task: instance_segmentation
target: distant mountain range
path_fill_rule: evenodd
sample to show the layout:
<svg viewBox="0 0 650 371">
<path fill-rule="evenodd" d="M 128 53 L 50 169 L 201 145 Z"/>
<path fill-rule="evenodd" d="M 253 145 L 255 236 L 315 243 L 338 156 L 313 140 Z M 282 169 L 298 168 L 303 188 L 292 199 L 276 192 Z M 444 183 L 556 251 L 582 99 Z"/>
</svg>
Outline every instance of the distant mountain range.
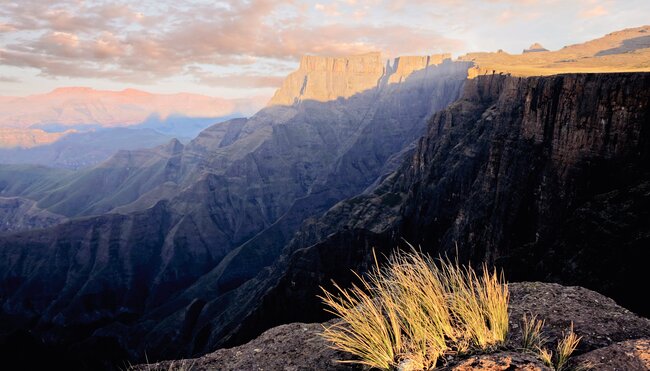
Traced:
<svg viewBox="0 0 650 371">
<path fill-rule="evenodd" d="M 142 123 L 127 127 L 114 127 L 104 128 L 92 126 L 85 126 L 82 130 L 68 129 L 63 132 L 46 132 L 40 129 L 0 129 L 0 134 L 16 132 L 20 135 L 34 136 L 40 138 L 52 139 L 50 144 L 47 139 L 26 147 L 0 148 L 0 163 L 9 164 L 31 164 L 65 168 L 74 170 L 87 168 L 105 161 L 120 150 L 133 150 L 153 147 L 167 143 L 174 138 L 186 143 L 195 137 L 203 130 L 211 125 L 231 119 L 239 115 L 234 114 L 223 117 L 205 118 L 196 118 L 173 115 L 163 120 L 156 116 L 150 117 Z M 46 130 L 59 130 L 59 125 L 47 125 Z"/>
<path fill-rule="evenodd" d="M 123 127 L 141 124 L 151 117 L 156 116 L 163 120 L 172 115 L 187 117 L 220 117 L 235 114 L 246 116 L 253 114 L 266 103 L 267 98 L 233 99 L 226 99 L 186 93 L 172 94 L 154 94 L 133 89 L 118 91 L 104 91 L 83 87 L 57 88 L 49 93 L 22 97 L 0 97 L 0 127 L 25 128 L 42 128 L 55 124 L 62 128 L 75 128 L 79 130 L 86 126 L 111 127 Z"/>
<path fill-rule="evenodd" d="M 251 115 L 267 102 L 262 98 L 240 99 L 231 100 L 192 94 L 153 94 L 131 89 L 120 91 L 100 91 L 87 88 L 60 88 L 49 93 L 20 98 L 0 97 L 0 163 L 13 164 L 34 164 L 75 169 L 91 166 L 102 162 L 118 151 L 151 147 L 163 144 L 174 138 L 187 142 L 208 126 L 231 118 Z"/>
</svg>

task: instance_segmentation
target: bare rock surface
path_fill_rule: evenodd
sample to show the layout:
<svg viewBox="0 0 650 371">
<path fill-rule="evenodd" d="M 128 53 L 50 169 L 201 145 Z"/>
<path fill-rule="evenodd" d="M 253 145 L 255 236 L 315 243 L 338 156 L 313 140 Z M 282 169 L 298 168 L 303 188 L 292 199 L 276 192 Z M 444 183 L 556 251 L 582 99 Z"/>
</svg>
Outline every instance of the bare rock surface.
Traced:
<svg viewBox="0 0 650 371">
<path fill-rule="evenodd" d="M 510 343 L 514 346 L 520 343 L 520 322 L 524 313 L 536 315 L 540 319 L 545 321 L 544 331 L 551 342 L 556 342 L 573 322 L 575 333 L 582 337 L 577 352 L 581 353 L 608 346 L 614 343 L 630 339 L 643 338 L 650 338 L 650 320 L 639 316 L 618 305 L 611 299 L 591 290 L 576 286 L 564 286 L 552 283 L 532 282 L 510 284 L 511 301 L 510 320 L 513 338 Z"/>
<path fill-rule="evenodd" d="M 468 371 L 473 370 L 506 371 L 551 371 L 552 369 L 547 366 L 540 360 L 531 354 L 507 351 L 493 354 L 476 355 L 464 360 L 458 362 L 443 369 L 446 371 Z"/>
<path fill-rule="evenodd" d="M 547 346 L 552 349 L 573 321 L 575 332 L 582 338 L 575 357 L 573 364 L 591 365 L 597 370 L 647 370 L 650 360 L 650 320 L 640 317 L 616 304 L 613 300 L 595 292 L 581 287 L 568 287 L 553 283 L 531 282 L 509 284 L 511 297 L 510 308 L 510 337 L 504 349 L 488 354 L 477 354 L 459 359 L 450 358 L 442 370 L 454 371 L 481 370 L 497 371 L 501 370 L 542 371 L 552 370 L 534 354 L 524 352 L 520 349 L 521 333 L 520 321 L 523 314 L 534 314 L 545 321 L 544 334 L 549 342 Z M 319 324 L 292 323 L 275 327 L 246 344 L 232 348 L 219 350 L 199 358 L 180 361 L 168 361 L 141 367 L 145 370 L 167 370 L 173 365 L 184 365 L 194 370 L 339 370 L 361 369 L 357 365 L 340 363 L 335 360 L 351 360 L 351 355 L 331 349 L 320 336 L 323 326 Z"/>
<path fill-rule="evenodd" d="M 646 338 L 616 343 L 606 347 L 598 349 L 575 358 L 572 363 L 578 368 L 589 370 L 614 371 L 645 371 L 650 370 L 650 339 Z"/>
<path fill-rule="evenodd" d="M 140 370 L 167 370 L 171 367 L 184 365 L 194 370 L 228 370 L 232 371 L 245 370 L 257 371 L 268 370 L 298 371 L 311 370 L 349 370 L 360 369 L 353 365 L 337 362 L 337 360 L 350 360 L 351 355 L 331 349 L 328 345 L 319 335 L 322 331 L 322 324 L 293 323 L 275 327 L 265 332 L 257 338 L 246 344 L 228 349 L 221 349 L 215 352 L 199 358 L 190 360 L 161 362 L 156 364 L 141 367 Z"/>
</svg>

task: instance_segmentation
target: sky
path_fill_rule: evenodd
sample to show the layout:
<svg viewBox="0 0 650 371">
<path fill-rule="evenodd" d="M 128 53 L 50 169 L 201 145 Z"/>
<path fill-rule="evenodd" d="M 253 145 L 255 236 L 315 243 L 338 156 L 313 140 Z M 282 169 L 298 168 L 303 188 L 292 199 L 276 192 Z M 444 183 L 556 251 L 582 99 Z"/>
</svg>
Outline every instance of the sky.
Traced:
<svg viewBox="0 0 650 371">
<path fill-rule="evenodd" d="M 26 0 L 14 1 L 0 0 L 0 96 L 20 96 L 43 93 L 65 86 L 85 86 L 106 90 L 139 89 L 156 93 L 187 92 L 229 98 L 271 95 L 285 76 L 297 67 L 301 55 L 341 55 L 380 51 L 387 57 L 448 52 L 456 56 L 475 51 L 494 51 L 502 49 L 510 53 L 519 53 L 535 41 L 552 50 L 600 37 L 610 32 L 650 23 L 650 0 L 262 0 L 230 1 L 202 0 L 140 0 L 136 1 L 66 0 L 60 1 Z"/>
</svg>

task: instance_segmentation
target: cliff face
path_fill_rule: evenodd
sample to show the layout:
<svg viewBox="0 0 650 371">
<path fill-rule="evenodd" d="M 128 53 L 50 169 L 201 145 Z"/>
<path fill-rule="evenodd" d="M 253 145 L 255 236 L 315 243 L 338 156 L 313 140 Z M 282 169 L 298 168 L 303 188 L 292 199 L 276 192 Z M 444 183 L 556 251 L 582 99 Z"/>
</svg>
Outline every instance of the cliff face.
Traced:
<svg viewBox="0 0 650 371">
<path fill-rule="evenodd" d="M 413 72 L 427 68 L 429 66 L 433 66 L 438 65 L 447 60 L 451 60 L 451 54 L 437 54 L 439 55 L 421 56 L 405 56 L 396 58 L 392 66 L 388 65 L 388 73 L 386 77 L 388 83 L 396 83 L 401 82 L 413 73 Z"/>
<path fill-rule="evenodd" d="M 340 98 L 347 98 L 357 93 L 377 87 L 385 71 L 380 52 L 348 57 L 328 57 L 306 56 L 301 58 L 299 69 L 288 76 L 270 101 L 268 105 L 291 105 L 302 100 L 328 101 Z"/>
<path fill-rule="evenodd" d="M 432 118 L 413 155 L 371 192 L 337 204 L 323 216 L 305 223 L 273 268 L 239 290 L 240 300 L 254 304 L 222 315 L 242 324 L 230 333 L 230 342 L 237 343 L 256 335 L 258 330 L 284 322 L 323 320 L 322 307 L 316 298 L 320 285 L 329 287 L 331 278 L 344 285 L 354 279 L 349 270 L 364 271 L 372 266 L 372 247 L 385 254 L 402 243 L 401 237 L 429 252 L 456 255 L 463 261 L 488 262 L 503 268 L 512 280 L 539 279 L 583 285 L 609 295 L 634 310 L 647 314 L 647 307 L 639 296 L 650 236 L 650 170 L 649 166 L 650 146 L 650 74 L 592 74 L 523 78 L 495 75 L 479 77 L 466 83 L 461 99 Z"/>
<path fill-rule="evenodd" d="M 197 317 L 212 307 L 225 309 L 242 305 L 229 299 L 230 292 L 272 263 L 303 219 L 323 212 L 342 199 L 359 193 L 396 167 L 396 159 L 424 132 L 428 116 L 456 100 L 466 79 L 468 63 L 447 63 L 415 70 L 399 83 L 381 85 L 343 99 L 325 102 L 302 100 L 299 105 L 267 107 L 251 118 L 233 120 L 210 127 L 185 146 L 176 141 L 152 150 L 123 151 L 98 167 L 76 176 L 64 192 L 55 192 L 42 198 L 39 204 L 75 215 L 111 212 L 104 215 L 75 219 L 48 229 L 4 235 L 0 239 L 0 293 L 3 324 L 20 324 L 19 329 L 29 330 L 50 342 L 97 353 L 109 348 L 131 352 L 131 357 L 169 357 L 207 350 L 217 342 L 205 338 Z M 1 179 L 4 190 L 31 190 L 29 184 L 11 184 L 11 179 Z M 326 60 L 307 59 L 305 63 L 313 68 L 335 67 Z M 349 70 L 344 69 L 329 76 L 345 77 Z"/>
<path fill-rule="evenodd" d="M 415 56 L 399 57 L 395 59 L 393 65 L 384 62 L 379 52 L 347 57 L 331 57 L 305 56 L 301 59 L 299 69 L 288 76 L 270 101 L 268 105 L 290 105 L 302 101 L 310 100 L 324 102 L 344 98 L 348 98 L 356 94 L 390 83 L 400 83 L 416 71 L 423 70 L 431 66 L 439 65 L 445 60 L 450 59 L 450 55 L 446 54 L 427 56 Z"/>
</svg>

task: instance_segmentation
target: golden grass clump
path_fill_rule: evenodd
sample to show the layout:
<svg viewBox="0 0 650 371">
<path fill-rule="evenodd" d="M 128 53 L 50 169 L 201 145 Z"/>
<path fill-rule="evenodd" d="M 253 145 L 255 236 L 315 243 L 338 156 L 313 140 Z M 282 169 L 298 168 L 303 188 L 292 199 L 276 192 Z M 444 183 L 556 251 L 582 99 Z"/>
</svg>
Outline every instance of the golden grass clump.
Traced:
<svg viewBox="0 0 650 371">
<path fill-rule="evenodd" d="M 577 347 L 581 339 L 574 331 L 572 322 L 569 329 L 558 342 L 554 353 L 544 346 L 546 340 L 541 334 L 542 331 L 543 321 L 537 320 L 535 316 L 528 320 L 524 314 L 523 327 L 523 345 L 524 349 L 533 350 L 537 353 L 538 357 L 548 366 L 552 368 L 556 371 L 562 371 L 566 369 L 568 364 L 569 359 Z"/>
<path fill-rule="evenodd" d="M 556 349 L 556 358 L 555 371 L 562 371 L 566 368 L 568 361 L 570 357 L 577 347 L 581 338 L 577 336 L 573 329 L 573 323 L 571 323 L 570 329 L 565 335 L 558 343 Z"/>
<path fill-rule="evenodd" d="M 544 321 L 537 319 L 537 315 L 533 315 L 529 317 L 525 314 L 524 314 L 522 322 L 522 349 L 530 351 L 536 351 L 539 349 L 541 349 L 546 342 L 546 338 L 543 336 L 542 329 L 544 325 Z"/>
<path fill-rule="evenodd" d="M 436 260 L 413 249 L 410 253 L 398 252 L 393 255 L 384 269 L 377 267 L 365 278 L 359 277 L 362 286 L 353 286 L 349 291 L 334 284 L 338 294 L 333 294 L 323 289 L 324 294 L 321 298 L 330 312 L 343 320 L 333 326 L 325 327 L 323 337 L 331 343 L 334 348 L 356 355 L 360 359 L 343 362 L 362 364 L 384 370 L 406 363 L 410 369 L 432 369 L 443 355 L 463 353 L 475 350 L 483 350 L 504 344 L 508 331 L 508 288 L 503 276 L 485 267 L 478 273 L 470 267 L 464 267 L 447 259 Z"/>
</svg>

